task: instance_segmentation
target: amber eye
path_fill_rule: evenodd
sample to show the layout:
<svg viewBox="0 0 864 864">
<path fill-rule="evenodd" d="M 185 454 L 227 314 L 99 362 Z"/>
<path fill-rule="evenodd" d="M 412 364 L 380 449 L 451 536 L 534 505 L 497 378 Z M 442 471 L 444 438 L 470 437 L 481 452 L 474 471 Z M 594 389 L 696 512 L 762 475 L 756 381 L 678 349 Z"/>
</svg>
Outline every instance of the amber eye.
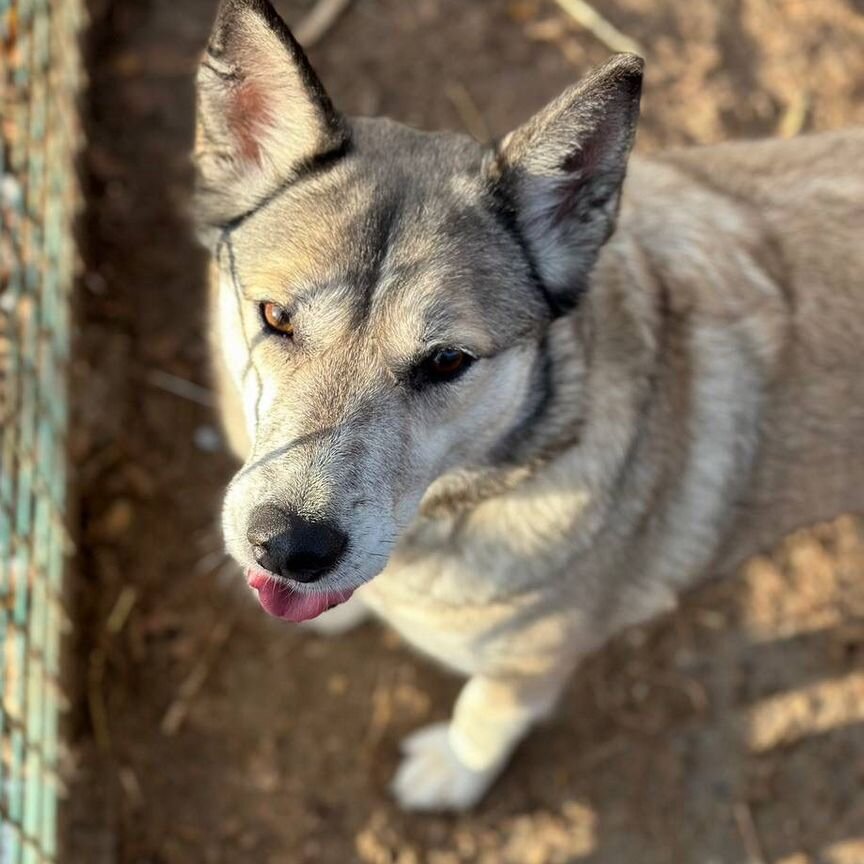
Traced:
<svg viewBox="0 0 864 864">
<path fill-rule="evenodd" d="M 453 380 L 466 371 L 475 358 L 461 349 L 450 347 L 438 348 L 422 361 L 415 370 L 415 378 L 418 384 L 439 383 Z"/>
<path fill-rule="evenodd" d="M 263 302 L 259 307 L 262 320 L 266 328 L 271 331 L 280 335 L 289 337 L 293 335 L 293 326 L 291 322 L 289 314 L 285 308 L 277 304 L 270 302 Z"/>
</svg>

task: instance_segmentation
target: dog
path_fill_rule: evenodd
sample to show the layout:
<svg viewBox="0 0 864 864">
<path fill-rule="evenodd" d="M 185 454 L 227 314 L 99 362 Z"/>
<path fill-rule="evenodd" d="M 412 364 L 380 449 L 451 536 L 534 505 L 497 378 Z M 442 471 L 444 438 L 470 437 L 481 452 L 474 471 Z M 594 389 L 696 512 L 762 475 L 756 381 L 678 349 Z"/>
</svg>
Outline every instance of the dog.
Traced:
<svg viewBox="0 0 864 864">
<path fill-rule="evenodd" d="M 482 146 L 462 134 L 421 132 L 385 119 L 348 118 L 337 111 L 295 39 L 267 0 L 223 0 L 199 71 L 195 149 L 197 225 L 212 254 L 212 348 L 226 436 L 244 464 L 228 485 L 222 518 L 226 543 L 267 612 L 291 621 L 316 620 L 324 630 L 346 629 L 372 610 L 424 653 L 468 677 L 448 722 L 423 728 L 408 739 L 391 788 L 406 810 L 462 810 L 480 801 L 528 730 L 552 710 L 576 663 L 618 631 L 672 609 L 679 593 L 713 574 L 731 573 L 742 560 L 797 527 L 864 506 L 864 131 L 847 131 L 776 142 L 736 143 L 630 158 L 639 112 L 643 63 L 636 55 L 616 55 L 494 146 Z"/>
</svg>

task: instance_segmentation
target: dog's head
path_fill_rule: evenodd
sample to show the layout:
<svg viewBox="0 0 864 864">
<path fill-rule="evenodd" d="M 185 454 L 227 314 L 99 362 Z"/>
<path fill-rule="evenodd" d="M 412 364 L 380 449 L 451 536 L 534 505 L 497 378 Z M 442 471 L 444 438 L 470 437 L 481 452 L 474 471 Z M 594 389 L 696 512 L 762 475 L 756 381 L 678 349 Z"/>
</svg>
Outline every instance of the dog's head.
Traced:
<svg viewBox="0 0 864 864">
<path fill-rule="evenodd" d="M 540 414 L 549 395 L 545 332 L 551 321 L 574 305 L 613 223 L 638 114 L 642 61 L 631 55 L 616 56 L 491 149 L 460 135 L 423 133 L 383 119 L 347 119 L 335 110 L 298 44 L 266 0 L 224 0 L 199 72 L 196 150 L 198 218 L 218 265 L 216 336 L 223 363 L 242 401 L 250 445 L 247 461 L 230 484 L 223 512 L 228 551 L 243 565 L 268 610 L 294 620 L 314 616 L 378 573 L 430 485 L 452 470 L 504 459 L 515 432 Z"/>
</svg>

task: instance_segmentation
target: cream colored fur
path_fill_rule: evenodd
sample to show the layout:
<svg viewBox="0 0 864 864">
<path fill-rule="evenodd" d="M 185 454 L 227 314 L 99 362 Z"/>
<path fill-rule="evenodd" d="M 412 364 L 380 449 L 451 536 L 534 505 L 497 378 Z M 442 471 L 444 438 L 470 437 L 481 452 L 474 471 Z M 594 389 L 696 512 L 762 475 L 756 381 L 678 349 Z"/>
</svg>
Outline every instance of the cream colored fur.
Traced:
<svg viewBox="0 0 864 864">
<path fill-rule="evenodd" d="M 243 176 L 243 163 L 223 159 L 236 128 L 217 125 L 218 172 L 202 157 L 205 223 L 221 225 L 213 272 L 214 356 L 225 426 L 244 466 L 229 486 L 223 518 L 228 548 L 245 567 L 253 566 L 246 528 L 250 512 L 264 500 L 340 521 L 352 540 L 345 558 L 323 584 L 358 589 L 352 599 L 312 624 L 332 631 L 346 629 L 371 609 L 418 649 L 468 677 L 450 720 L 409 737 L 392 789 L 402 806 L 413 809 L 463 809 L 479 801 L 530 727 L 549 713 L 578 660 L 623 628 L 674 608 L 678 594 L 703 579 L 731 572 L 742 560 L 797 527 L 864 507 L 864 131 L 852 130 L 777 142 L 741 143 L 631 159 L 615 229 L 607 243 L 638 107 L 639 62 L 617 57 L 488 154 L 456 136 L 424 136 L 385 121 L 354 121 L 352 135 L 319 171 L 220 224 L 232 199 L 225 176 Z M 281 63 L 303 67 L 311 140 L 342 129 L 287 32 L 262 29 L 263 0 L 227 0 L 217 33 L 234 33 L 246 16 L 258 16 L 252 32 Z M 459 381 L 417 393 L 398 375 L 429 342 L 470 346 L 479 359 Z M 205 76 L 207 110 L 225 113 L 248 56 L 226 57 L 220 42 L 219 68 L 233 75 L 220 85 Z M 291 308 L 297 334 L 291 344 L 262 335 L 257 305 L 275 300 Z M 489 183 L 511 196 L 496 221 L 490 216 Z M 262 122 L 285 125 L 284 135 L 301 134 L 282 114 L 264 114 Z M 550 305 L 566 306 L 553 315 L 542 306 L 536 284 L 545 280 Z M 533 249 L 539 278 L 526 265 Z"/>
</svg>

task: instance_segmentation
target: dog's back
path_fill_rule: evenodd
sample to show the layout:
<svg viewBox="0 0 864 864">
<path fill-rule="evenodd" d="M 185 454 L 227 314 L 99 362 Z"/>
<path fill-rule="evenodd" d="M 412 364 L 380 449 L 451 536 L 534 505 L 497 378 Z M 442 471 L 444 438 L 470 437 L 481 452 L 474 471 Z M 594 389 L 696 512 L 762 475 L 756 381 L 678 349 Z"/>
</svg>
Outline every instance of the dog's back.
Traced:
<svg viewBox="0 0 864 864">
<path fill-rule="evenodd" d="M 699 294 L 676 302 L 692 302 L 703 316 L 715 316 L 719 326 L 735 318 L 737 326 L 758 328 L 753 360 L 764 369 L 760 437 L 752 484 L 738 503 L 730 544 L 716 566 L 725 570 L 746 555 L 775 541 L 781 532 L 843 512 L 864 510 L 864 350 L 864 130 L 856 129 L 780 141 L 744 142 L 669 151 L 645 162 L 634 160 L 629 188 L 625 187 L 641 239 L 660 256 L 665 274 L 683 270 L 680 290 Z M 652 220 L 653 204 L 646 210 L 639 194 L 645 186 L 662 191 L 655 205 L 678 222 L 690 248 L 676 248 L 674 233 Z M 738 269 L 746 279 L 711 280 L 710 271 L 725 268 Z M 627 206 L 620 226 L 627 231 Z M 692 279 L 699 267 L 704 267 L 702 278 Z"/>
</svg>

